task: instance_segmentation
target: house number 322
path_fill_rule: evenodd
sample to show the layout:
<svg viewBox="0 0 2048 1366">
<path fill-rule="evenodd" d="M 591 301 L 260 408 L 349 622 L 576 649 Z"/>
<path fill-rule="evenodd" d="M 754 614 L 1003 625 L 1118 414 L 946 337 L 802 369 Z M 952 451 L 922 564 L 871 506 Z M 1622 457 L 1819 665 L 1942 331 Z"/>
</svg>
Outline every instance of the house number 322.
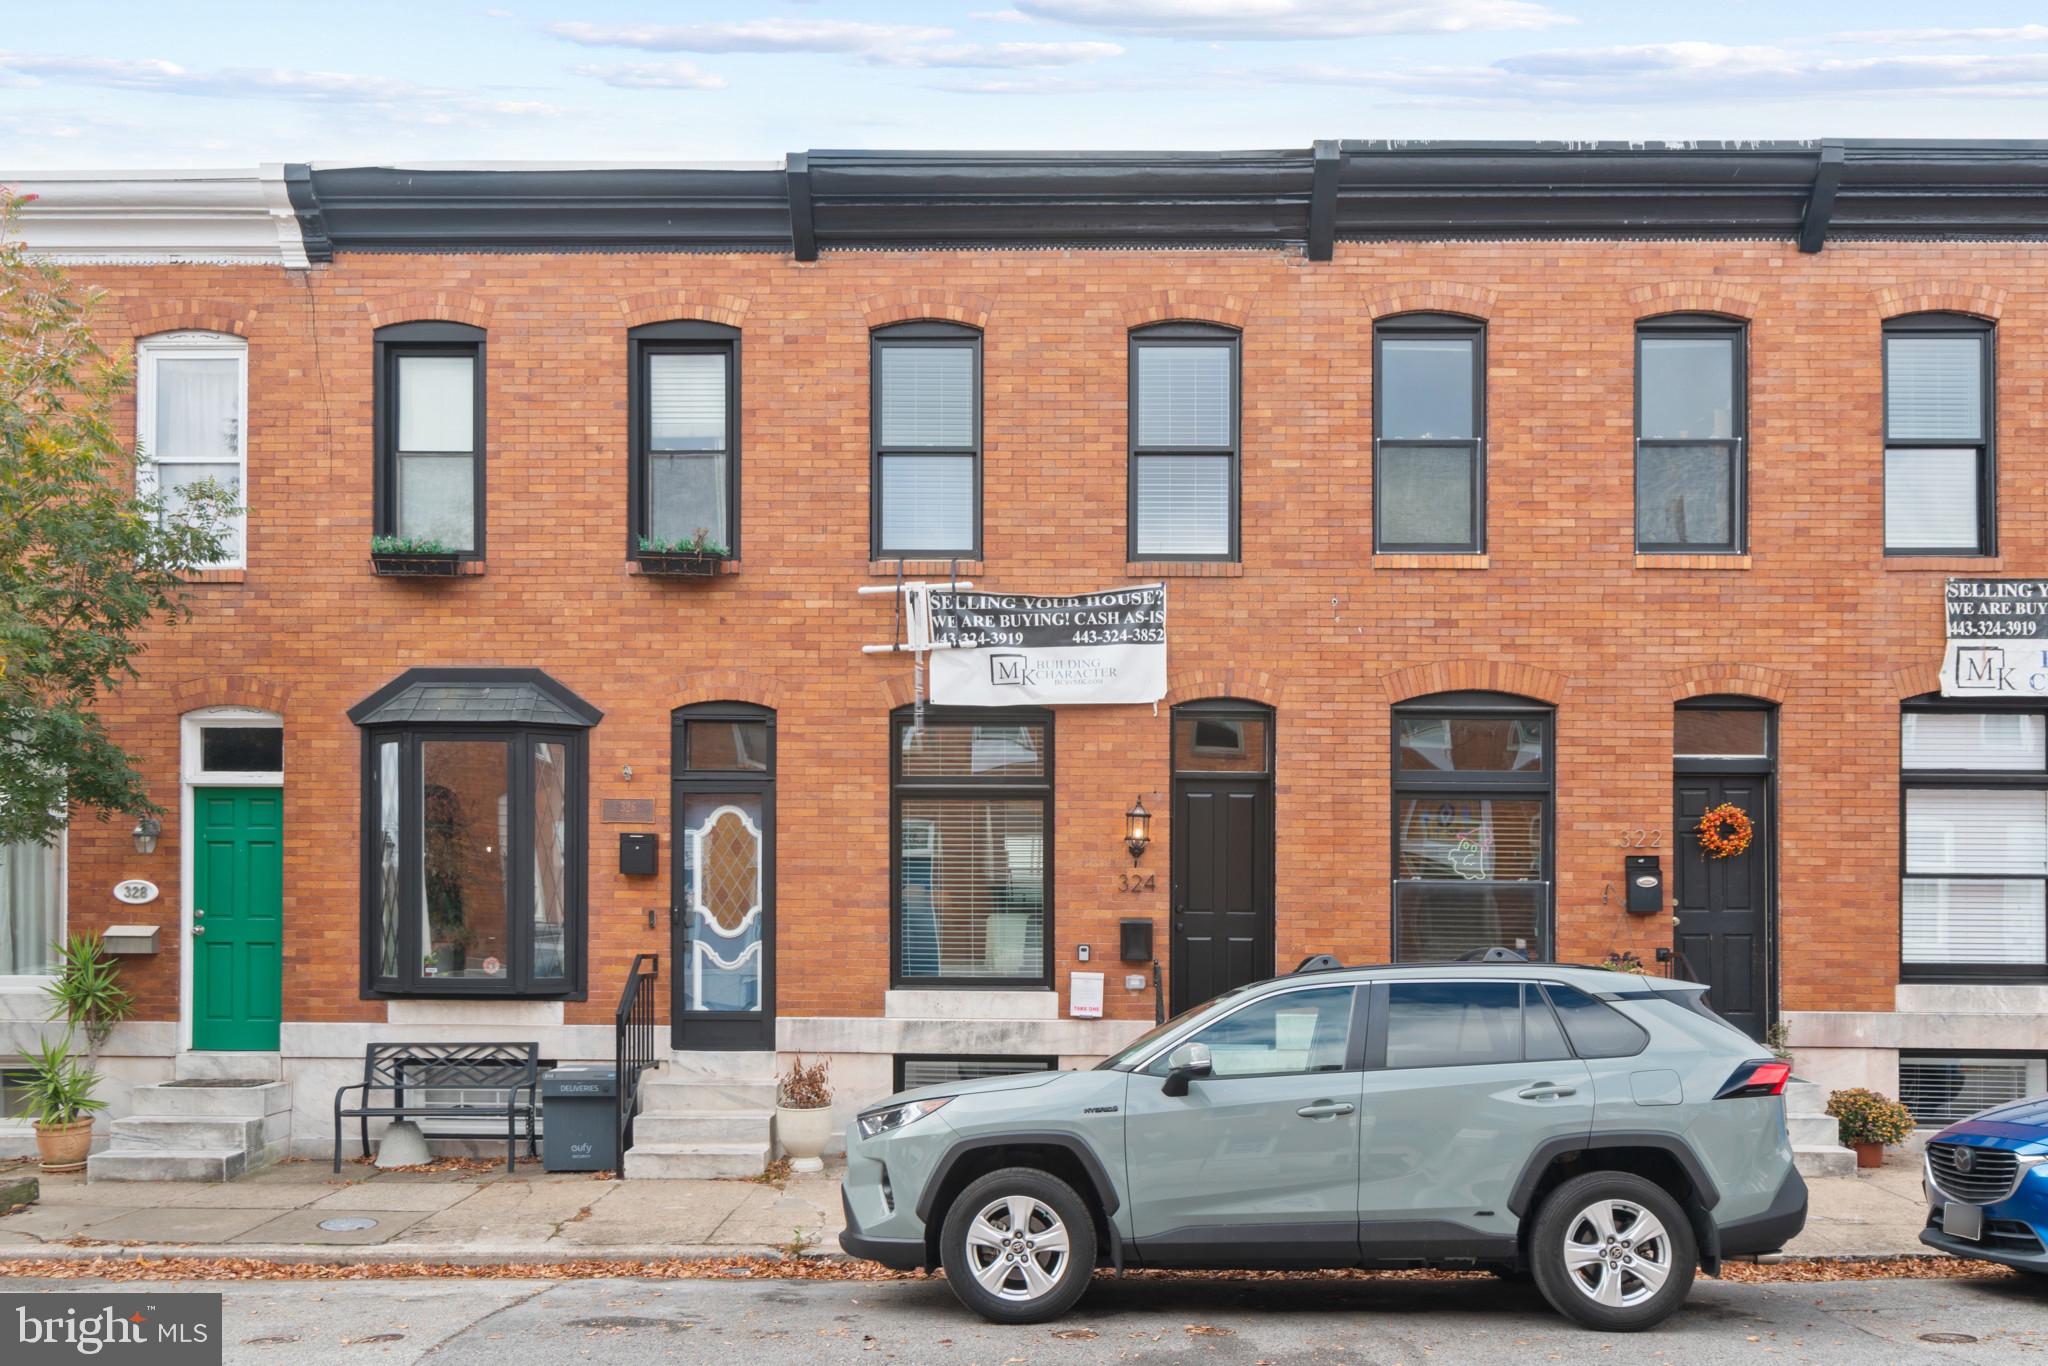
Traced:
<svg viewBox="0 0 2048 1366">
<path fill-rule="evenodd" d="M 1624 830 L 1621 839 L 1621 846 L 1627 848 L 1658 848 L 1661 844 L 1662 829 L 1633 828 Z"/>
<path fill-rule="evenodd" d="M 1134 894 L 1156 890 L 1156 874 L 1149 873 L 1141 874 L 1127 872 L 1120 875 L 1119 887 L 1121 891 Z"/>
</svg>

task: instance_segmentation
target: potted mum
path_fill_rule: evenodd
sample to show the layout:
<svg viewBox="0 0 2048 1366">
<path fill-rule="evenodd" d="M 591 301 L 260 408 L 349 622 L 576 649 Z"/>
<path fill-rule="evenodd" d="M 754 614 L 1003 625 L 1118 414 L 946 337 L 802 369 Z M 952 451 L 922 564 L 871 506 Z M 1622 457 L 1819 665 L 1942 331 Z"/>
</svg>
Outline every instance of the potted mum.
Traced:
<svg viewBox="0 0 2048 1366">
<path fill-rule="evenodd" d="M 1841 1144 L 1856 1150 L 1859 1168 L 1877 1168 L 1883 1164 L 1885 1147 L 1903 1142 L 1913 1131 L 1916 1121 L 1906 1106 L 1879 1093 L 1863 1088 L 1849 1088 L 1832 1092 L 1824 1113 L 1838 1120 Z"/>
<path fill-rule="evenodd" d="M 73 1052 L 69 1034 L 62 1040 L 46 1040 L 28 1054 L 28 1078 L 25 1091 L 43 1171 L 53 1173 L 75 1172 L 84 1168 L 91 1147 L 94 1123 L 92 1112 L 105 1107 L 106 1102 L 93 1096 L 99 1075 Z"/>
<path fill-rule="evenodd" d="M 799 1054 L 778 1081 L 775 1129 L 777 1138 L 796 1171 L 821 1171 L 822 1155 L 829 1140 L 832 1092 L 829 1080 L 829 1062 L 822 1060 L 807 1065 Z"/>
</svg>

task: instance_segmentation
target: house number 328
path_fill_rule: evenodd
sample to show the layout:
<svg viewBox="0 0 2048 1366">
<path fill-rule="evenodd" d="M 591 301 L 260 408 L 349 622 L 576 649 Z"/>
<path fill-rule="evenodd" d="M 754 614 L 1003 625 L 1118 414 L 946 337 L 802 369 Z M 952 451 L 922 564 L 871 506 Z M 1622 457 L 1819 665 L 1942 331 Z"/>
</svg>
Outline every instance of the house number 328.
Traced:
<svg viewBox="0 0 2048 1366">
<path fill-rule="evenodd" d="M 1134 894 L 1156 890 L 1156 873 L 1136 874 L 1127 872 L 1120 875 L 1120 891 Z"/>
</svg>

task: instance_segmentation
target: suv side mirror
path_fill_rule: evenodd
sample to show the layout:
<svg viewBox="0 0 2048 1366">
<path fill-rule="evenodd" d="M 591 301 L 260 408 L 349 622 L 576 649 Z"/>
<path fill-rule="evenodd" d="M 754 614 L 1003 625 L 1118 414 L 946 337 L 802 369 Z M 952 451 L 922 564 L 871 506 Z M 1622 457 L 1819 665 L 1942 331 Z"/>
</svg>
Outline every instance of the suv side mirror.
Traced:
<svg viewBox="0 0 2048 1366">
<path fill-rule="evenodd" d="M 1214 1068 L 1210 1050 L 1206 1045 L 1196 1042 L 1182 1045 L 1169 1056 L 1169 1072 L 1162 1087 L 1162 1094 L 1171 1097 L 1187 1096 L 1191 1080 L 1210 1076 Z"/>
</svg>

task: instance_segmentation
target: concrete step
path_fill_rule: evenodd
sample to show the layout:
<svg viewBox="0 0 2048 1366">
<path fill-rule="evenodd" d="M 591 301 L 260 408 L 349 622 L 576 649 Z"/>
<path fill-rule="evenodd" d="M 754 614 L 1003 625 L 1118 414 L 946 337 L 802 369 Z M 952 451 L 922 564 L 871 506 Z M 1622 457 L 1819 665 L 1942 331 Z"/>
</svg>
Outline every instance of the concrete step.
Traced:
<svg viewBox="0 0 2048 1366">
<path fill-rule="evenodd" d="M 637 1141 L 625 1156 L 625 1170 L 627 1178 L 698 1179 L 748 1177 L 760 1174 L 769 1158 L 769 1144 L 764 1141 L 757 1144 L 650 1144 Z"/>
<path fill-rule="evenodd" d="M 695 1146 L 704 1145 L 745 1145 L 767 1141 L 771 1133 L 772 1111 L 737 1111 L 688 1114 L 664 1112 L 640 1113 L 634 1121 L 634 1143 Z"/>
<path fill-rule="evenodd" d="M 1796 1169 L 1805 1177 L 1854 1177 L 1857 1172 L 1855 1152 L 1842 1147 L 1802 1146 L 1795 1145 L 1793 1149 Z"/>
<path fill-rule="evenodd" d="M 670 1079 L 708 1079 L 754 1081 L 773 1081 L 777 1073 L 777 1055 L 771 1051 L 728 1051 L 724 1052 L 671 1052 L 663 1075 Z"/>
<path fill-rule="evenodd" d="M 88 1157 L 87 1176 L 89 1182 L 114 1181 L 185 1181 L 226 1182 L 242 1174 L 247 1164 L 247 1154 L 241 1149 L 157 1150 L 117 1150 L 109 1148 Z"/>
<path fill-rule="evenodd" d="M 175 1080 L 248 1080 L 274 1082 L 281 1081 L 281 1055 L 277 1053 L 184 1051 L 177 1054 L 174 1063 Z"/>
<path fill-rule="evenodd" d="M 109 1151 L 189 1151 L 227 1149 L 249 1150 L 262 1147 L 264 1141 L 263 1118 L 219 1117 L 203 1118 L 132 1115 L 111 1121 Z"/>
<path fill-rule="evenodd" d="M 1794 1146 L 1829 1147 L 1839 1147 L 1839 1122 L 1834 1118 L 1822 1115 L 1787 1116 L 1786 1124 L 1788 1136 Z"/>
<path fill-rule="evenodd" d="M 281 1082 L 238 1081 L 232 1082 L 194 1080 L 136 1087 L 131 1094 L 135 1114 L 174 1117 L 220 1117 L 253 1118 L 288 1112 L 291 1108 L 291 1087 Z"/>
<path fill-rule="evenodd" d="M 676 1079 L 664 1074 L 651 1074 L 642 1080 L 640 1112 L 644 1114 L 661 1113 L 699 1114 L 709 1112 L 763 1111 L 774 1109 L 777 1088 L 773 1082 L 690 1078 Z"/>
<path fill-rule="evenodd" d="M 1828 1094 L 1826 1090 L 1816 1083 L 1794 1079 L 1788 1082 L 1783 1095 L 1787 1117 L 1800 1116 L 1824 1116 Z"/>
</svg>

